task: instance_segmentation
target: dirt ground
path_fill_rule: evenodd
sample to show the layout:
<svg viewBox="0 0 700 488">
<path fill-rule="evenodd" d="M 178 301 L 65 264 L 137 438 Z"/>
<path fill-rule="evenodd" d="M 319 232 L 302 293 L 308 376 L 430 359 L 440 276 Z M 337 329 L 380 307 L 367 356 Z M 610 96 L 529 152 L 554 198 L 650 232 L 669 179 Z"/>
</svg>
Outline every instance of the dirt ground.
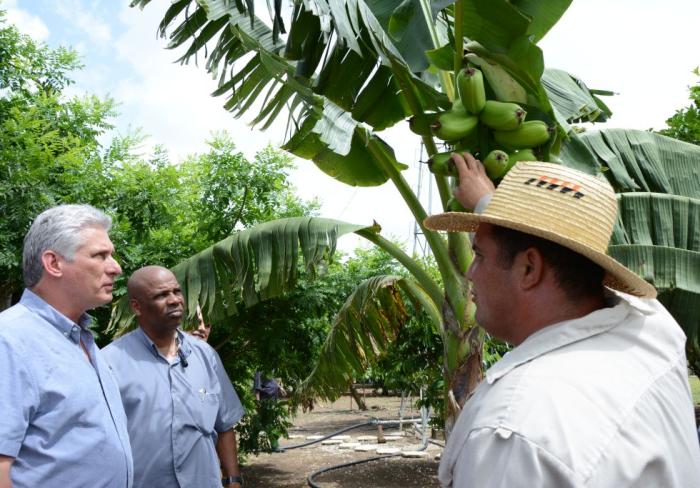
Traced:
<svg viewBox="0 0 700 488">
<path fill-rule="evenodd" d="M 347 463 L 378 456 L 377 451 L 359 452 L 352 449 L 343 449 L 336 445 L 323 445 L 317 443 L 294 449 L 282 453 L 266 454 L 250 457 L 242 470 L 248 488 L 297 488 L 308 487 L 307 477 L 318 470 L 343 463 Z M 439 486 L 436 475 L 439 461 L 434 458 L 443 450 L 437 445 L 429 442 L 425 457 L 413 458 L 394 456 L 329 471 L 314 476 L 313 481 L 317 486 L 324 488 L 361 488 L 372 487 L 391 488 L 420 487 L 431 488 Z M 332 403 L 319 403 L 312 412 L 300 413 L 293 419 L 294 425 L 289 431 L 290 439 L 284 439 L 279 443 L 282 448 L 308 442 L 307 436 L 329 434 L 344 428 L 374 419 L 395 419 L 399 417 L 400 397 L 368 397 L 364 398 L 369 409 L 363 412 L 347 397 L 343 397 Z M 383 430 L 384 437 L 390 436 L 386 443 L 379 444 L 375 441 L 363 441 L 363 444 L 372 444 L 381 447 L 397 447 L 403 451 L 419 449 L 421 445 L 420 434 L 405 426 L 400 433 L 397 426 L 385 426 Z M 358 436 L 377 436 L 378 426 L 368 425 L 342 433 L 351 437 L 343 442 L 358 442 Z M 405 409 L 404 418 L 420 417 L 420 411 Z M 401 433 L 398 439 L 391 439 Z"/>
</svg>

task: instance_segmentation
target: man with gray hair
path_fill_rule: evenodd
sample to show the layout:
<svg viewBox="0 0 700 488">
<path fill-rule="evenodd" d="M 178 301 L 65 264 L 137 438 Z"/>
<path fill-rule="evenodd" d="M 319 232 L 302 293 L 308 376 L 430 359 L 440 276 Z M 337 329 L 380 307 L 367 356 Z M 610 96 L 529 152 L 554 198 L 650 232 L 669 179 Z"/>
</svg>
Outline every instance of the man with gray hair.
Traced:
<svg viewBox="0 0 700 488">
<path fill-rule="evenodd" d="M 126 420 L 117 385 L 95 344 L 89 328 L 91 318 L 85 312 L 111 301 L 114 280 L 122 271 L 112 255 L 114 248 L 107 233 L 111 225 L 111 218 L 89 205 L 61 205 L 45 211 L 36 218 L 24 240 L 23 267 L 26 288 L 18 304 L 0 313 L 0 468 L 0 488 L 13 488 L 45 486 L 127 488 L 132 487 L 133 463 L 126 425 Z"/>
</svg>

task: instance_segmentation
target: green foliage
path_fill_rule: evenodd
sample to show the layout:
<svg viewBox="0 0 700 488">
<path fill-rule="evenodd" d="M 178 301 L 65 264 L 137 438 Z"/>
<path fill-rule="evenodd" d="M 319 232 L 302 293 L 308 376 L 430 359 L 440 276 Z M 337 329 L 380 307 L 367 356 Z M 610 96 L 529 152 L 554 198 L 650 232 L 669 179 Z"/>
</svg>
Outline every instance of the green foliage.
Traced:
<svg viewBox="0 0 700 488">
<path fill-rule="evenodd" d="M 257 402 L 252 395 L 252 379 L 255 371 L 262 371 L 264 376 L 278 378 L 292 398 L 317 361 L 320 349 L 338 310 L 359 281 L 378 274 L 397 270 L 397 264 L 383 251 L 374 248 L 367 250 L 357 249 L 353 256 L 329 263 L 327 271 L 312 278 L 304 268 L 299 268 L 300 279 L 296 288 L 288 294 L 268 300 L 247 308 L 241 308 L 236 316 L 214 324 L 209 341 L 218 351 L 245 405 L 247 413 L 238 429 L 242 447 L 249 452 L 269 451 L 275 444 L 276 439 L 286 434 L 289 414 L 298 406 L 284 402 Z"/>
<path fill-rule="evenodd" d="M 105 191 L 103 208 L 111 208 L 115 219 L 113 239 L 121 255 L 125 275 L 148 263 L 170 267 L 245 226 L 287 216 L 313 215 L 317 212 L 318 202 L 304 202 L 297 197 L 287 179 L 293 165 L 288 155 L 269 147 L 259 151 L 252 162 L 236 149 L 232 137 L 225 133 L 218 133 L 208 142 L 209 150 L 205 154 L 194 155 L 177 165 L 170 163 L 166 150 L 159 147 L 149 160 L 134 159 L 129 153 L 130 147 L 138 141 L 116 141 L 109 153 L 111 158 L 121 158 L 123 163 L 114 166 L 109 175 L 110 187 Z"/>
<path fill-rule="evenodd" d="M 198 233 L 204 235 L 209 243 L 218 241 L 230 235 L 235 230 L 249 227 L 254 224 L 280 218 L 316 214 L 319 207 L 317 202 L 302 202 L 295 196 L 287 179 L 289 171 L 294 167 L 290 156 L 269 146 L 257 153 L 254 161 L 248 161 L 243 154 L 235 150 L 235 143 L 229 134 L 215 134 L 213 140 L 209 141 L 210 151 L 206 154 L 187 159 L 183 164 L 192 176 L 198 178 L 203 191 L 198 200 L 193 203 L 195 211 L 200 219 L 198 223 Z"/>
<path fill-rule="evenodd" d="M 697 145 L 700 145 L 700 82 L 689 88 L 689 92 L 691 104 L 684 108 L 677 110 L 675 114 L 666 120 L 667 128 L 660 131 L 664 135 Z M 700 69 L 696 67 L 693 73 L 700 77 Z"/>
<path fill-rule="evenodd" d="M 314 201 L 306 202 L 299 199 L 287 181 L 288 173 L 293 167 L 288 156 L 269 147 L 258 152 L 252 163 L 236 150 L 229 134 L 216 134 L 209 143 L 210 150 L 204 154 L 191 156 L 180 165 L 171 164 L 165 151 L 161 148 L 147 161 L 132 158 L 129 154 L 128 142 L 118 140 L 109 155 L 123 158 L 121 165 L 113 165 L 110 173 L 103 176 L 111 183 L 96 206 L 109 209 L 114 218 L 114 227 L 111 233 L 124 273 L 116 282 L 114 294 L 119 311 L 126 312 L 128 307 L 124 300 L 119 301 L 125 294 L 126 280 L 134 270 L 148 264 L 157 264 L 170 268 L 212 245 L 215 241 L 233 233 L 235 224 L 232 215 L 249 225 L 291 214 L 313 215 L 319 205 Z M 237 171 L 244 168 L 241 178 L 248 185 L 249 191 L 244 191 L 237 183 Z M 109 336 L 113 333 L 105 317 L 102 328 Z M 195 296 L 189 313 L 193 317 L 196 301 Z M 227 171 L 219 171 L 216 166 L 219 161 Z M 277 207 L 271 202 L 284 202 Z M 181 284 L 186 288 L 186 280 Z"/>
<path fill-rule="evenodd" d="M 72 83 L 69 73 L 81 67 L 76 51 L 65 48 L 50 49 L 45 45 L 34 41 L 28 36 L 22 34 L 13 26 L 5 26 L 4 11 L 0 10 L 0 89 L 8 89 L 10 93 L 30 97 L 38 91 L 45 93 L 61 93 L 66 86 Z"/>
<path fill-rule="evenodd" d="M 695 375 L 689 376 L 689 380 L 693 401 L 696 406 L 700 406 L 700 379 Z"/>
<path fill-rule="evenodd" d="M 240 451 L 246 454 L 258 454 L 262 452 L 271 452 L 277 449 L 279 439 L 287 435 L 288 428 L 292 426 L 287 401 L 276 401 L 272 399 L 257 400 L 253 398 L 252 402 L 246 402 L 246 412 L 255 412 L 254 416 L 248 413 L 236 429 L 238 435 Z"/>
<path fill-rule="evenodd" d="M 73 201 L 94 202 L 104 189 L 99 177 L 106 169 L 99 155 L 99 137 L 110 128 L 109 120 L 114 114 L 114 103 L 109 99 L 103 100 L 93 96 L 67 99 L 62 92 L 71 82 L 69 74 L 80 66 L 75 52 L 64 48 L 51 49 L 18 32 L 14 27 L 6 27 L 0 16 L 0 212 L 3 216 L 0 226 L 0 293 L 4 305 L 11 295 L 21 290 L 21 254 L 23 239 L 30 223 L 39 212 L 56 203 Z"/>
<path fill-rule="evenodd" d="M 251 365 L 270 376 L 280 377 L 291 392 L 295 391 L 301 382 L 310 372 L 335 315 L 358 282 L 380 273 L 396 269 L 397 265 L 387 254 L 377 249 L 364 250 L 358 249 L 353 257 L 331 263 L 326 271 L 314 279 L 303 269 L 299 269 L 300 279 L 295 290 L 286 295 L 240 310 L 238 315 L 221 324 L 216 324 L 210 342 L 214 345 L 231 341 L 245 345 L 245 352 L 237 353 L 246 355 L 245 364 Z"/>
</svg>

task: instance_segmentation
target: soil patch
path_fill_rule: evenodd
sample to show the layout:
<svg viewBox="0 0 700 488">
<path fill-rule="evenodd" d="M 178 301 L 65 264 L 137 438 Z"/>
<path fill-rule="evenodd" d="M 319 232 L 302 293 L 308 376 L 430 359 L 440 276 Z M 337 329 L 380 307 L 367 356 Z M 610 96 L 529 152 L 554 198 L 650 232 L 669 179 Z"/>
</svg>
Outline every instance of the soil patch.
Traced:
<svg viewBox="0 0 700 488">
<path fill-rule="evenodd" d="M 311 473 L 334 465 L 353 462 L 378 456 L 377 451 L 361 452 L 350 449 L 343 449 L 337 445 L 314 444 L 280 453 L 251 456 L 242 470 L 248 488 L 297 488 L 308 487 L 307 478 Z M 324 488 L 361 488 L 372 487 L 393 488 L 416 487 L 438 488 L 437 471 L 439 462 L 434 457 L 443 450 L 438 446 L 429 443 L 425 457 L 419 458 L 390 457 L 325 472 L 314 477 L 315 484 Z M 307 436 L 329 434 L 348 427 L 374 419 L 395 419 L 399 418 L 400 397 L 365 397 L 369 410 L 363 412 L 351 407 L 350 397 L 342 397 L 335 402 L 317 404 L 313 412 L 299 413 L 294 419 L 294 427 L 289 430 L 291 439 L 284 439 L 279 443 L 282 448 L 307 442 Z M 389 439 L 387 443 L 377 444 L 376 440 L 362 440 L 360 443 L 411 450 L 421 448 L 421 438 L 419 433 L 406 426 L 402 429 L 387 426 L 383 428 L 384 437 Z M 360 436 L 378 436 L 378 426 L 367 425 L 342 434 L 351 437 L 343 442 L 360 442 Z M 407 408 L 403 413 L 404 418 L 419 418 L 418 410 Z"/>
</svg>

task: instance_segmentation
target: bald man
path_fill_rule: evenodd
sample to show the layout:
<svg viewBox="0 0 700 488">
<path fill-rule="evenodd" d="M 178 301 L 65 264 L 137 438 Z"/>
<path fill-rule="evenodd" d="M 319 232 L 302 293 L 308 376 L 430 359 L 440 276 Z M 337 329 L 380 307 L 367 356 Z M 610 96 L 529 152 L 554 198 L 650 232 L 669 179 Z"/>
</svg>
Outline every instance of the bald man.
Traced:
<svg viewBox="0 0 700 488">
<path fill-rule="evenodd" d="M 134 456 L 134 487 L 154 488 L 193 487 L 213 488 L 223 486 L 239 488 L 242 484 L 238 463 L 234 427 L 243 414 L 243 409 L 216 351 L 204 341 L 193 339 L 179 329 L 184 314 L 184 302 L 181 288 L 175 277 L 168 269 L 157 266 L 147 266 L 135 272 L 127 283 L 129 301 L 140 328 L 118 339 L 104 349 L 104 355 L 117 380 L 128 422 L 128 429 Z"/>
</svg>

